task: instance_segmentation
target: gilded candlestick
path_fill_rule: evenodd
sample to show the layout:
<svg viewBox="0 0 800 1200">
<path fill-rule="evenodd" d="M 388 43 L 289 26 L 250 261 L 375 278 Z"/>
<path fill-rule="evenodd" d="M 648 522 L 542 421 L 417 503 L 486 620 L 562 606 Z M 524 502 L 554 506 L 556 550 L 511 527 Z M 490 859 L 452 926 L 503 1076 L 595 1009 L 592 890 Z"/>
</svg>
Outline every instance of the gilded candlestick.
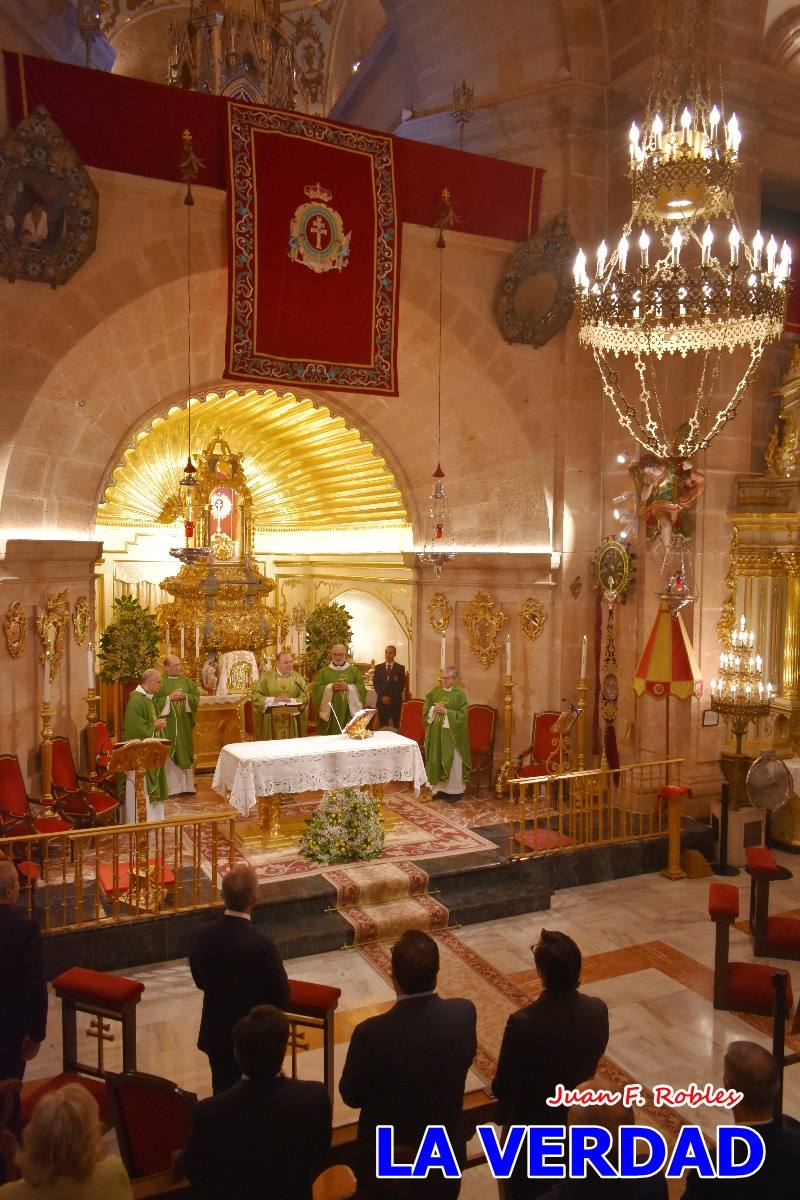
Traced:
<svg viewBox="0 0 800 1200">
<path fill-rule="evenodd" d="M 509 672 L 504 681 L 505 696 L 504 701 L 504 759 L 496 779 L 496 795 L 500 799 L 510 779 L 514 777 L 511 755 L 511 746 L 513 723 L 513 677 Z"/>
<path fill-rule="evenodd" d="M 89 777 L 93 782 L 99 778 L 96 768 L 97 746 L 97 736 L 98 714 L 100 698 L 94 687 L 90 687 L 86 697 L 87 711 L 86 745 L 87 751 L 87 763 L 89 771 Z"/>
<path fill-rule="evenodd" d="M 580 713 L 577 719 L 577 767 L 580 771 L 585 769 L 585 715 L 588 683 L 585 676 L 580 679 L 578 686 L 577 702 Z"/>
<path fill-rule="evenodd" d="M 40 711 L 42 725 L 41 732 L 41 801 L 44 807 L 44 817 L 53 817 L 57 815 L 52 806 L 53 802 L 52 785 L 52 749 L 53 735 L 52 720 L 55 709 L 50 705 L 49 700 L 45 700 Z"/>
</svg>

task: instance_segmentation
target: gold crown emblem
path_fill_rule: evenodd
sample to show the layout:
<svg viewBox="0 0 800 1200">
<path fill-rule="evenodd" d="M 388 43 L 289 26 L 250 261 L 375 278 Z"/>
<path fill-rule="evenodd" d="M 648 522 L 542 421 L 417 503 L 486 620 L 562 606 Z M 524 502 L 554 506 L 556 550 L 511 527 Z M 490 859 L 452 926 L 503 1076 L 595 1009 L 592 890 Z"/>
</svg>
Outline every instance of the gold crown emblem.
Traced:
<svg viewBox="0 0 800 1200">
<path fill-rule="evenodd" d="M 312 200 L 317 200 L 327 204 L 332 198 L 332 193 L 329 191 L 318 182 L 314 185 L 306 186 L 303 192 Z"/>
</svg>

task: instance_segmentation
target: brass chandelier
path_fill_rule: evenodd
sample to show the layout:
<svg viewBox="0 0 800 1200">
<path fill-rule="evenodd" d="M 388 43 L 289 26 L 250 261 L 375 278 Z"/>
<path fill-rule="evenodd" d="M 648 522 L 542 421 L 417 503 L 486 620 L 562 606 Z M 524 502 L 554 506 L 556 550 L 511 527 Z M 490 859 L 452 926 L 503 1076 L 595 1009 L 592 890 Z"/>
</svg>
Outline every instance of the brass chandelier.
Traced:
<svg viewBox="0 0 800 1200">
<path fill-rule="evenodd" d="M 632 124 L 629 137 L 629 174 L 632 190 L 632 211 L 612 252 L 601 241 L 592 278 L 583 250 L 576 256 L 574 275 L 580 315 L 580 342 L 592 350 L 604 388 L 621 425 L 642 447 L 661 458 L 688 458 L 706 447 L 734 415 L 768 343 L 780 337 L 784 326 L 791 257 L 789 247 L 758 231 L 747 241 L 734 208 L 733 189 L 740 163 L 741 134 L 735 112 L 726 120 L 710 93 L 707 51 L 714 14 L 710 0 L 664 0 L 660 7 L 660 20 L 653 74 L 643 127 Z M 694 410 L 684 411 L 669 432 L 655 366 L 666 356 L 699 356 L 699 378 L 691 389 Z M 722 352 L 746 351 L 746 363 L 736 382 L 720 401 L 715 400 Z M 628 397 L 620 372 L 625 360 L 632 364 L 636 398 Z"/>
</svg>

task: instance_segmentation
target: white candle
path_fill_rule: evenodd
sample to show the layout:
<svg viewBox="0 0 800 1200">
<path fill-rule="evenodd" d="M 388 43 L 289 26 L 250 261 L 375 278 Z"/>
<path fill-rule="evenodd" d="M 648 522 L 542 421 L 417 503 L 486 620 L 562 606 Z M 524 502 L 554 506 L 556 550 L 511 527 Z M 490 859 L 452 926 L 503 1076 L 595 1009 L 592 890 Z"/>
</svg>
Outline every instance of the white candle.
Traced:
<svg viewBox="0 0 800 1200">
<path fill-rule="evenodd" d="M 50 666 L 50 657 L 46 653 L 44 663 L 43 690 L 43 705 L 49 705 L 51 697 L 51 687 L 49 670 Z"/>
<path fill-rule="evenodd" d="M 199 624 L 195 624 L 195 657 L 199 659 L 200 649 L 200 629 Z"/>
<path fill-rule="evenodd" d="M 588 639 L 587 635 L 584 635 L 582 641 L 581 665 L 580 676 L 581 681 L 586 679 L 588 647 Z"/>
<path fill-rule="evenodd" d="M 181 625 L 180 630 L 180 657 L 183 661 L 185 654 L 185 631 L 183 625 Z"/>
<path fill-rule="evenodd" d="M 443 633 L 441 638 L 440 651 L 440 669 L 443 673 L 446 663 L 446 633 Z"/>
<path fill-rule="evenodd" d="M 94 659 L 93 647 L 90 642 L 87 653 L 87 670 L 88 690 L 93 692 L 95 684 Z"/>
<path fill-rule="evenodd" d="M 506 640 L 506 673 L 509 678 L 512 673 L 511 646 L 511 639 L 510 635 L 507 635 Z"/>
<path fill-rule="evenodd" d="M 300 653 L 304 654 L 306 650 L 306 634 L 304 626 L 300 631 L 299 643 L 300 647 Z"/>
<path fill-rule="evenodd" d="M 280 622 L 277 626 L 276 637 L 276 646 L 278 651 L 280 651 L 281 645 L 282 632 Z"/>
<path fill-rule="evenodd" d="M 165 630 L 166 652 L 167 656 L 171 654 L 171 650 L 170 633 L 169 625 L 167 622 Z"/>
</svg>

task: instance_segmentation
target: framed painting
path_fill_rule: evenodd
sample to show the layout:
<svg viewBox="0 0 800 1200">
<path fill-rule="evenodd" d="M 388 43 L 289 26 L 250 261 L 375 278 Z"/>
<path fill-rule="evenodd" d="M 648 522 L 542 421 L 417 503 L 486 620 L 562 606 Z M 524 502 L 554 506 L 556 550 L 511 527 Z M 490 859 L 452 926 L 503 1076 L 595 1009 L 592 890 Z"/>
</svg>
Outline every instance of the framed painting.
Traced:
<svg viewBox="0 0 800 1200">
<path fill-rule="evenodd" d="M 56 287 L 66 282 L 92 254 L 96 245 L 99 205 L 97 190 L 74 150 L 45 109 L 40 106 L 0 142 L 0 274 L 12 282 L 18 279 L 46 283 Z"/>
</svg>

